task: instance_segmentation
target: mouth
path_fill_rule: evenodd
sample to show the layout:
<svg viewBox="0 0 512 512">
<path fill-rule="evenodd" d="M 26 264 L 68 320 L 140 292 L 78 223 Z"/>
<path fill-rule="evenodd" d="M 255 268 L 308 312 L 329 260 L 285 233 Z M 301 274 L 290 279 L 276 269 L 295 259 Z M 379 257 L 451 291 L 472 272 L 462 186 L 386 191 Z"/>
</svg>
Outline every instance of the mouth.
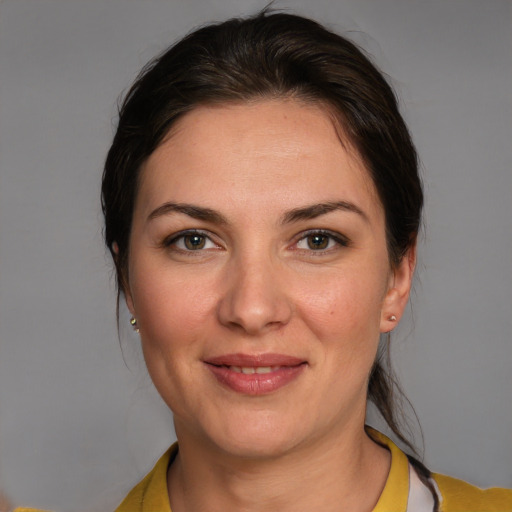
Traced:
<svg viewBox="0 0 512 512">
<path fill-rule="evenodd" d="M 229 354 L 207 359 L 204 363 L 208 369 L 222 386 L 238 393 L 255 396 L 272 393 L 292 382 L 300 376 L 307 366 L 307 361 L 295 357 L 279 354 L 250 355 L 246 354 Z"/>
<path fill-rule="evenodd" d="M 261 366 L 255 367 L 248 367 L 230 366 L 226 367 L 231 371 L 248 375 L 255 374 L 267 374 L 279 370 L 282 366 L 274 366 L 270 367 L 270 366 L 265 367 Z"/>
</svg>

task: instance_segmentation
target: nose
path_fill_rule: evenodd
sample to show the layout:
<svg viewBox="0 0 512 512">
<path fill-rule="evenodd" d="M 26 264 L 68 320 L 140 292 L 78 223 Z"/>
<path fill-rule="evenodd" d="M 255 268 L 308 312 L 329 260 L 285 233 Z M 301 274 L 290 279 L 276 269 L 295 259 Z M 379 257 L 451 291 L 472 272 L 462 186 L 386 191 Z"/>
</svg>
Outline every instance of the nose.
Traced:
<svg viewBox="0 0 512 512">
<path fill-rule="evenodd" d="M 270 259 L 240 258 L 236 261 L 233 261 L 226 273 L 224 292 L 218 306 L 218 315 L 220 323 L 232 329 L 237 329 L 251 336 L 261 335 L 268 331 L 282 327 L 289 322 L 293 310 L 291 302 L 285 291 L 285 279 L 283 275 L 282 268 Z"/>
</svg>

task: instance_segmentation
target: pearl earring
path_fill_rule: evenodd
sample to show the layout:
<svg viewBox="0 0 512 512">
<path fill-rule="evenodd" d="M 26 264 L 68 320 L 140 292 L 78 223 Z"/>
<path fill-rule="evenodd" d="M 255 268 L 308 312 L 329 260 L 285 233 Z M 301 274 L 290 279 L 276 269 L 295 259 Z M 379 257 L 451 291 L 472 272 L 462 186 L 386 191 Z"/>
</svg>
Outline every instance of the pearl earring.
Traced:
<svg viewBox="0 0 512 512">
<path fill-rule="evenodd" d="M 397 320 L 397 319 L 395 315 L 392 315 L 389 317 L 389 321 L 394 322 Z"/>
</svg>

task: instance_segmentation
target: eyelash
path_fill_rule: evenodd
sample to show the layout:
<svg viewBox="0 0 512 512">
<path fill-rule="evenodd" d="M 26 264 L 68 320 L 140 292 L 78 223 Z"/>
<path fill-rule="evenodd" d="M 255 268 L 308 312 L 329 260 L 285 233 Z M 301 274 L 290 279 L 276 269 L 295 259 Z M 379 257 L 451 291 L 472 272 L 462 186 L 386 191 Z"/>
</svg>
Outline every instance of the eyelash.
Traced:
<svg viewBox="0 0 512 512">
<path fill-rule="evenodd" d="M 296 246 L 302 241 L 307 241 L 308 238 L 316 236 L 320 237 L 324 237 L 328 239 L 328 244 L 332 242 L 338 246 L 343 247 L 347 247 L 351 244 L 348 238 L 338 233 L 325 230 L 320 230 L 311 230 L 301 234 L 297 241 L 294 245 L 297 248 L 294 250 L 301 250 L 312 253 L 316 253 L 319 255 L 335 250 L 339 247 L 330 247 L 318 249 L 311 249 L 313 248 L 303 249 Z"/>
<path fill-rule="evenodd" d="M 214 247 L 219 249 L 219 245 L 215 243 L 212 239 L 211 235 L 207 232 L 199 230 L 189 230 L 176 233 L 164 239 L 161 245 L 165 248 L 171 248 L 173 245 L 175 249 L 185 253 L 201 252 L 204 248 L 196 249 L 190 249 L 178 247 L 177 244 L 181 239 L 185 243 L 186 238 L 195 236 L 202 237 L 205 241 L 205 243 L 209 242 L 216 246 Z"/>
<path fill-rule="evenodd" d="M 307 252 L 312 254 L 321 255 L 337 249 L 339 247 L 329 247 L 333 241 L 336 246 L 343 247 L 348 247 L 350 244 L 350 240 L 344 236 L 338 233 L 325 230 L 320 230 L 316 229 L 307 231 L 300 234 L 300 235 L 293 244 L 293 250 Z M 193 237 L 195 236 L 203 238 L 205 245 L 209 242 L 214 245 L 216 250 L 221 247 L 213 241 L 210 233 L 199 230 L 187 230 L 172 235 L 164 239 L 161 245 L 165 248 L 172 248 L 184 253 L 202 252 L 204 250 L 213 249 L 210 247 L 205 248 L 203 247 L 193 249 L 177 246 L 180 241 L 186 242 L 187 237 Z M 298 247 L 299 243 L 315 236 L 327 239 L 327 247 L 314 249 L 310 247 L 306 248 Z"/>
</svg>

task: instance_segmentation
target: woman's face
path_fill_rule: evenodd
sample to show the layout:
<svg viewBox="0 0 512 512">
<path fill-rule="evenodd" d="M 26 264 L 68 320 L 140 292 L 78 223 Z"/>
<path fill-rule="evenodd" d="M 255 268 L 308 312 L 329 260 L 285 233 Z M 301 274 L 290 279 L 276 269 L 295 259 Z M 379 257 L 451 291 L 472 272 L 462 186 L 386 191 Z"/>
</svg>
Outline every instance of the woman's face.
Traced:
<svg viewBox="0 0 512 512">
<path fill-rule="evenodd" d="M 342 145 L 329 115 L 319 107 L 282 99 L 248 104 L 197 108 L 183 117 L 144 166 L 134 214 L 130 244 L 127 301 L 137 319 L 148 370 L 160 394 L 173 411 L 178 437 L 205 443 L 232 454 L 247 456 L 273 456 L 296 448 L 328 440 L 349 429 L 361 429 L 364 421 L 368 378 L 376 353 L 380 334 L 395 327 L 390 315 L 400 317 L 407 299 L 413 267 L 412 258 L 406 258 L 396 270 L 390 268 L 386 245 L 384 213 L 371 179 L 356 152 L 345 141 Z"/>
</svg>

